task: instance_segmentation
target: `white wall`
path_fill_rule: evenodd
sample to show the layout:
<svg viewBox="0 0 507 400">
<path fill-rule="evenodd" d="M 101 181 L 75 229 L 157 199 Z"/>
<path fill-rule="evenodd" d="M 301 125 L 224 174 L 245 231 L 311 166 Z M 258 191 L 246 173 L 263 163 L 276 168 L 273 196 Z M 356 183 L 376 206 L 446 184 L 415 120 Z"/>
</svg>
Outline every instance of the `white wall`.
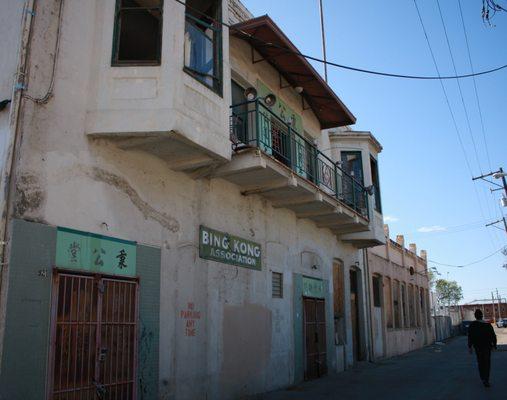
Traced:
<svg viewBox="0 0 507 400">
<path fill-rule="evenodd" d="M 224 58 L 224 100 L 182 72 L 183 10 L 176 2 L 166 1 L 162 63 L 160 67 L 109 67 L 114 1 L 65 2 L 60 54 L 53 97 L 46 106 L 27 102 L 23 112 L 21 160 L 17 163 L 16 217 L 128 239 L 162 248 L 160 360 L 160 397 L 182 399 L 227 399 L 292 384 L 294 369 L 292 272 L 330 279 L 333 258 L 341 258 L 348 267 L 359 261 L 357 249 L 340 243 L 330 231 L 318 228 L 309 220 L 298 220 L 292 212 L 275 208 L 258 196 L 242 196 L 237 187 L 222 180 L 192 180 L 187 175 L 171 171 L 163 160 L 141 152 L 120 150 L 105 139 L 89 139 L 87 133 L 116 130 L 122 132 L 182 129 L 189 137 L 225 157 L 231 157 L 228 136 L 229 57 Z M 264 253 L 263 270 L 259 272 L 206 261 L 198 257 L 198 229 L 201 224 L 261 243 Z M 51 70 L 49 52 L 55 39 L 54 0 L 41 0 L 39 5 L 47 11 L 38 15 L 34 33 L 29 92 L 33 94 L 44 93 Z M 153 98 L 135 98 L 136 90 L 126 90 L 133 98 L 114 98 L 116 79 L 131 80 L 133 85 L 153 78 L 157 89 Z M 184 336 L 184 322 L 179 316 L 190 301 L 202 314 L 195 337 Z M 271 269 L 284 273 L 284 299 L 271 299 Z M 320 260 L 318 270 L 313 270 L 303 255 L 310 253 Z M 347 359 L 351 360 L 351 340 L 347 340 Z M 229 42 L 224 31 L 224 47 Z"/>
</svg>

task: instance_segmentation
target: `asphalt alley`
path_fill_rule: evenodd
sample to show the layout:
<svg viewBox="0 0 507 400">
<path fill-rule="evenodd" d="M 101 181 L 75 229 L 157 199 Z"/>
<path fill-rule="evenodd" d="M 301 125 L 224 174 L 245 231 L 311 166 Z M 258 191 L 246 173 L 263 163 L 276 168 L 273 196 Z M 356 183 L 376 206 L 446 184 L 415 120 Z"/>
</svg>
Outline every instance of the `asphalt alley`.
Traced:
<svg viewBox="0 0 507 400">
<path fill-rule="evenodd" d="M 476 364 L 475 355 L 468 354 L 465 335 L 449 340 L 444 346 L 434 345 L 401 356 L 376 363 L 366 363 L 342 373 L 312 381 L 284 390 L 268 393 L 256 398 L 264 400 L 329 400 L 333 399 L 376 400 L 388 399 L 393 400 L 439 400 L 458 400 L 507 399 L 507 329 L 496 329 L 500 347 L 492 356 L 491 388 L 484 388 L 479 378 Z"/>
</svg>

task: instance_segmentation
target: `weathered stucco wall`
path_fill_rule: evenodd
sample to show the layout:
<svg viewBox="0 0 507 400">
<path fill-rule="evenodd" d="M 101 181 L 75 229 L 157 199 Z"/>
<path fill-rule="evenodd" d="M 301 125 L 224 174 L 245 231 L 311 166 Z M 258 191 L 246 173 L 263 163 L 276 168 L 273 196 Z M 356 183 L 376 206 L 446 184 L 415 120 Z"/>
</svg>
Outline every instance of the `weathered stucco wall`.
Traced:
<svg viewBox="0 0 507 400">
<path fill-rule="evenodd" d="M 430 308 L 429 297 L 429 281 L 425 272 L 427 267 L 425 261 L 413 252 L 395 243 L 386 236 L 386 245 L 374 247 L 368 250 L 368 258 L 371 275 L 381 277 L 382 287 L 381 293 L 382 313 L 382 333 L 384 345 L 384 352 L 383 357 L 390 357 L 411 351 L 429 344 L 434 341 L 434 331 L 429 312 Z M 404 318 L 401 294 L 401 290 L 395 286 L 396 282 L 406 285 L 406 307 L 409 313 L 409 287 L 414 286 L 417 290 L 413 311 L 414 315 L 414 324 L 409 314 L 407 325 Z M 400 326 L 396 326 L 394 314 L 394 290 L 398 290 L 398 294 L 400 313 Z M 392 311 L 391 326 L 388 326 L 388 319 L 389 307 Z M 421 306 L 419 289 L 424 290 L 423 305 Z M 409 273 L 412 266 L 414 273 Z M 385 231 L 388 235 L 388 227 Z"/>
<path fill-rule="evenodd" d="M 235 186 L 221 180 L 193 180 L 187 175 L 170 170 L 163 160 L 142 152 L 120 150 L 104 139 L 91 139 L 86 135 L 92 131 L 145 129 L 173 129 L 168 121 L 177 117 L 179 126 L 200 144 L 227 157 L 231 156 L 228 135 L 229 80 L 228 55 L 224 59 L 224 99 L 219 97 L 182 72 L 183 10 L 176 2 L 166 2 L 162 67 L 109 67 L 114 1 L 65 2 L 61 45 L 53 97 L 45 106 L 27 102 L 21 124 L 22 139 L 21 157 L 18 162 L 15 211 L 18 218 L 118 237 L 161 248 L 160 357 L 159 398 L 164 399 L 230 399 L 291 384 L 294 379 L 293 313 L 292 282 L 293 272 L 329 280 L 333 259 L 340 258 L 349 266 L 361 265 L 357 249 L 339 242 L 330 231 L 318 228 L 309 220 L 298 220 L 292 212 L 275 208 L 258 196 L 244 197 Z M 261 243 L 264 255 L 262 272 L 202 260 L 198 255 L 198 229 L 201 224 Z M 41 0 L 40 7 L 46 7 L 46 12 L 40 14 L 34 34 L 29 93 L 43 93 L 48 83 L 52 61 L 48 54 L 55 40 L 55 0 Z M 114 98 L 115 79 L 155 79 L 157 89 L 155 98 Z M 271 270 L 284 273 L 284 299 L 271 299 Z M 200 312 L 194 336 L 187 336 L 185 312 L 190 306 Z M 352 360 L 350 325 L 348 329 L 347 360 Z M 317 134 L 315 120 L 310 118 L 307 127 L 312 134 Z M 347 319 L 350 319 L 350 305 L 346 300 Z M 199 109 L 192 111 L 186 107 L 190 103 Z M 319 264 L 309 263 L 308 259 L 319 259 Z M 224 48 L 229 41 L 224 33 Z"/>
</svg>

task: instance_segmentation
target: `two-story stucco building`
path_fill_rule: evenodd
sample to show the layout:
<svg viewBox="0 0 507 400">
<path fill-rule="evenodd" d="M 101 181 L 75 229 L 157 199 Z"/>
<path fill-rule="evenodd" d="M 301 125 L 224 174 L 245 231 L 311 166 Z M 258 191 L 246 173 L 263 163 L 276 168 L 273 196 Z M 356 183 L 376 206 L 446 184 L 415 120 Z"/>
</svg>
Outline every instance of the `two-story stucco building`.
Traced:
<svg viewBox="0 0 507 400">
<path fill-rule="evenodd" d="M 433 343 L 435 336 L 433 320 L 431 313 L 430 288 L 430 277 L 428 273 L 427 258 L 427 252 L 423 249 L 418 256 L 416 244 L 411 243 L 407 249 L 405 245 L 404 235 L 397 235 L 396 240 L 389 239 L 389 227 L 385 224 L 385 244 L 368 249 L 368 269 L 370 273 L 370 290 L 372 294 L 371 311 L 372 316 L 373 350 L 374 360 L 403 354 Z"/>
<path fill-rule="evenodd" d="M 384 243 L 377 160 L 381 147 L 369 133 L 349 130 L 356 118 L 269 16 L 255 18 L 236 0 L 88 0 L 29 0 L 4 4 L 0 17 L 1 48 L 0 67 L 0 136 L 2 156 L 2 254 L 0 336 L 0 398 L 29 400 L 81 398 L 156 399 L 233 399 L 286 386 L 343 369 L 372 355 L 370 299 L 365 248 Z"/>
</svg>

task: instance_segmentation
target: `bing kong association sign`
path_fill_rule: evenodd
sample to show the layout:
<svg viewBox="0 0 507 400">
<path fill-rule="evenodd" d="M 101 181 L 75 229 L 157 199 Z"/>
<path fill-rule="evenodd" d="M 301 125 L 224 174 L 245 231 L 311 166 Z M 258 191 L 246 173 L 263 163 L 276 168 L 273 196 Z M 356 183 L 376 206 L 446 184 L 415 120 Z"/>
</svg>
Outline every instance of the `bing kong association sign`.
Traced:
<svg viewBox="0 0 507 400">
<path fill-rule="evenodd" d="M 262 266 L 261 261 L 262 253 L 260 244 L 222 232 L 211 229 L 201 225 L 199 235 L 199 254 L 200 258 L 206 259 L 256 270 L 261 270 Z"/>
</svg>

